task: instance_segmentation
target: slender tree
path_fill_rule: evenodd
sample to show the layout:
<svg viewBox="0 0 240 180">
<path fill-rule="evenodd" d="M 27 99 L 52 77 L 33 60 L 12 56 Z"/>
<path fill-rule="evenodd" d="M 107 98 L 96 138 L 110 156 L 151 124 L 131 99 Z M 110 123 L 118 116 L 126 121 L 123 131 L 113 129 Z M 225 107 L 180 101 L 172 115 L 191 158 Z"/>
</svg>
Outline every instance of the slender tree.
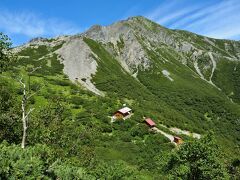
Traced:
<svg viewBox="0 0 240 180">
<path fill-rule="evenodd" d="M 29 112 L 28 110 L 27 112 L 27 106 L 29 98 L 33 96 L 31 95 L 26 95 L 28 94 L 26 90 L 26 84 L 22 79 L 22 78 L 18 81 L 21 83 L 23 90 L 23 95 L 21 103 L 22 113 L 22 117 L 23 131 L 21 147 L 24 148 L 25 148 L 26 142 L 27 131 L 28 125 L 28 118 L 30 114 L 34 109 L 35 108 L 30 108 Z"/>
<path fill-rule="evenodd" d="M 35 108 L 29 108 L 31 109 L 27 110 L 28 102 L 29 104 L 29 99 L 35 95 L 37 93 L 31 93 L 31 89 L 29 85 L 28 91 L 26 85 L 22 77 L 19 81 L 22 86 L 22 88 L 23 94 L 21 103 L 22 113 L 22 119 L 23 131 L 21 147 L 24 149 L 26 145 L 27 133 L 29 119 L 29 115 L 31 114 L 34 109 Z M 37 68 L 33 68 L 28 74 L 29 78 L 28 77 L 29 81 L 28 84 L 30 84 L 30 75 L 36 71 L 38 69 L 42 67 L 35 67 Z"/>
</svg>

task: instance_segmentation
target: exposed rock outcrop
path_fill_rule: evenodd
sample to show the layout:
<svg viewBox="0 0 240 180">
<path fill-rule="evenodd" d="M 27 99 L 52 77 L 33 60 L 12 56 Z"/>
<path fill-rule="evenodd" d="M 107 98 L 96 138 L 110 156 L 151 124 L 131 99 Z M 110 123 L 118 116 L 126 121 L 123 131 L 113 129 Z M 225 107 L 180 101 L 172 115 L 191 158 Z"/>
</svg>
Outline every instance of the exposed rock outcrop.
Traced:
<svg viewBox="0 0 240 180">
<path fill-rule="evenodd" d="M 66 73 L 73 82 L 79 82 L 82 86 L 99 95 L 103 95 L 103 93 L 97 89 L 92 81 L 92 77 L 96 74 L 98 65 L 96 60 L 93 56 L 97 57 L 83 40 L 84 37 L 89 38 L 99 43 L 120 63 L 124 70 L 137 79 L 139 71 L 143 71 L 151 69 L 156 61 L 161 61 L 164 63 L 173 63 L 172 59 L 178 60 L 197 74 L 202 79 L 215 86 L 213 79 L 216 67 L 221 58 L 231 61 L 240 61 L 240 43 L 227 40 L 223 42 L 219 42 L 219 40 L 201 36 L 185 31 L 171 30 L 163 27 L 143 17 L 133 17 L 126 20 L 118 22 L 108 26 L 104 26 L 96 25 L 92 27 L 84 33 L 72 36 L 62 36 L 50 39 L 42 38 L 36 38 L 24 45 L 13 49 L 14 52 L 19 52 L 26 48 L 37 48 L 40 46 L 45 46 L 52 48 L 59 46 L 58 50 L 55 50 L 51 53 L 57 53 L 61 57 L 60 60 L 64 65 L 64 73 Z M 153 52 L 156 59 L 153 61 L 152 56 L 149 56 L 149 52 Z M 169 78 L 165 71 L 164 75 Z"/>
<path fill-rule="evenodd" d="M 79 82 L 82 86 L 95 93 L 99 95 L 103 95 L 103 93 L 97 89 L 91 81 L 91 77 L 96 73 L 97 69 L 97 64 L 96 60 L 92 57 L 93 52 L 91 50 L 83 40 L 80 36 L 79 38 L 71 38 L 56 52 L 61 56 L 62 62 L 64 65 L 64 73 L 68 75 L 70 80 Z M 93 56 L 97 57 L 97 54 Z"/>
</svg>

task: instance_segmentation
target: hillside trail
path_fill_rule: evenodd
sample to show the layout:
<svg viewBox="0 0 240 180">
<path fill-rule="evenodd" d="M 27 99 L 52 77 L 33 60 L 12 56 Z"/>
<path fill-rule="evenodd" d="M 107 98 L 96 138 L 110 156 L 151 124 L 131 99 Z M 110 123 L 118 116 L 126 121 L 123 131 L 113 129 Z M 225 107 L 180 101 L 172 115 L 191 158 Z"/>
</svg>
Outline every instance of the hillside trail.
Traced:
<svg viewBox="0 0 240 180">
<path fill-rule="evenodd" d="M 176 127 L 172 127 L 168 128 L 167 126 L 160 124 L 160 126 L 161 126 L 168 129 L 172 132 L 176 134 L 182 134 L 195 138 L 200 139 L 201 137 L 201 135 L 197 133 L 189 132 L 191 131 L 183 130 L 181 129 Z"/>
<path fill-rule="evenodd" d="M 153 127 L 152 130 L 163 135 L 167 138 L 172 142 L 174 141 L 174 136 L 170 134 L 166 133 L 165 132 L 161 130 L 156 127 Z"/>
<path fill-rule="evenodd" d="M 191 137 L 198 139 L 202 138 L 201 137 L 201 135 L 196 133 L 191 133 L 191 132 L 186 130 L 182 130 L 178 128 L 174 127 L 169 128 L 164 125 L 159 125 L 161 126 L 168 129 L 172 132 L 176 134 L 183 134 L 188 136 Z M 161 134 L 170 140 L 170 142 L 176 144 L 174 145 L 178 145 L 174 142 L 174 137 L 176 136 L 167 133 L 163 131 L 156 127 L 154 127 L 150 129 L 153 130 L 153 131 Z"/>
<path fill-rule="evenodd" d="M 195 138 L 200 139 L 201 137 L 201 135 L 196 133 L 191 133 L 190 131 L 182 130 L 178 128 L 174 127 L 168 129 L 170 130 L 170 131 L 177 134 L 182 134 Z"/>
</svg>

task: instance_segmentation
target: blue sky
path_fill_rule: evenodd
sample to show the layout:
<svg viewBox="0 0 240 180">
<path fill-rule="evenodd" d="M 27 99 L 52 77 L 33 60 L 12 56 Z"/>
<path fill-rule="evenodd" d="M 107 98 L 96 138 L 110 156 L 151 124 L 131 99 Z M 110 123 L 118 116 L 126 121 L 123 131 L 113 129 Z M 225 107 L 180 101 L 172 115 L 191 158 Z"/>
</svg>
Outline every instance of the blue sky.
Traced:
<svg viewBox="0 0 240 180">
<path fill-rule="evenodd" d="M 239 0 L 152 0 L 68 0 L 1 0 L 0 7 L 0 31 L 9 35 L 15 46 L 24 43 L 35 37 L 53 37 L 66 34 L 74 34 L 82 32 L 86 30 L 93 25 L 97 24 L 102 25 L 108 25 L 116 21 L 128 18 L 130 16 L 142 15 L 166 27 L 174 29 L 182 29 L 211 37 L 220 38 L 240 40 L 240 5 Z"/>
</svg>

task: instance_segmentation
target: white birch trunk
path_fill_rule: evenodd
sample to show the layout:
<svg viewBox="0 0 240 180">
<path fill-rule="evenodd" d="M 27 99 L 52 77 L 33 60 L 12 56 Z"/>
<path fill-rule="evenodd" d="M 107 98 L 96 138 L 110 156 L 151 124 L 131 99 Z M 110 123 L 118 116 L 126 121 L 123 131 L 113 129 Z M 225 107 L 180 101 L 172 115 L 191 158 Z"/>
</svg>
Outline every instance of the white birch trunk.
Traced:
<svg viewBox="0 0 240 180">
<path fill-rule="evenodd" d="M 35 109 L 31 109 L 26 113 L 27 100 L 32 96 L 32 95 L 28 97 L 27 98 L 26 88 L 26 84 L 22 82 L 22 78 L 20 81 L 21 85 L 22 83 L 23 90 L 22 105 L 21 104 L 22 108 L 22 120 L 23 132 L 22 139 L 21 148 L 23 148 L 24 149 L 26 145 L 27 134 L 28 124 L 27 126 L 28 120 L 28 118 L 29 114 Z"/>
</svg>

